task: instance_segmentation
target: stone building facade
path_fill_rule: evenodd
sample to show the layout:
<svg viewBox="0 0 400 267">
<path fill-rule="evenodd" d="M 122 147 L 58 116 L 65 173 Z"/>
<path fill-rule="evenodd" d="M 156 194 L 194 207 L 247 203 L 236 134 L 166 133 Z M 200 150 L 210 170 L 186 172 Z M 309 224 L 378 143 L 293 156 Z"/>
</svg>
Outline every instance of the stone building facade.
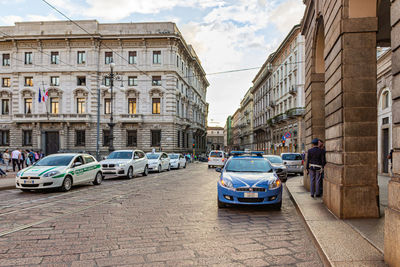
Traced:
<svg viewBox="0 0 400 267">
<path fill-rule="evenodd" d="M 231 149 L 229 150 L 240 150 L 240 144 L 241 146 L 240 139 L 240 133 L 241 131 L 239 126 L 240 120 L 240 108 L 238 108 L 232 116 L 232 124 L 231 122 L 232 132 Z"/>
<path fill-rule="evenodd" d="M 207 127 L 207 152 L 211 151 L 212 150 L 223 150 L 224 148 L 224 128 L 222 127 Z"/>
<path fill-rule="evenodd" d="M 276 51 L 268 57 L 263 66 L 256 76 L 253 81 L 254 109 L 254 120 L 255 142 L 258 150 L 262 150 L 268 153 L 277 154 L 284 152 L 299 152 L 304 149 L 304 124 L 303 119 L 305 102 L 304 89 L 304 39 L 301 35 L 300 30 L 300 25 L 295 25 Z M 287 137 L 283 140 L 285 133 Z"/>
<path fill-rule="evenodd" d="M 166 151 L 192 151 L 193 143 L 199 153 L 206 151 L 206 121 L 207 109 L 206 96 L 208 84 L 200 62 L 192 46 L 188 45 L 174 23 L 147 23 L 101 24 L 96 21 L 77 21 L 90 35 L 70 22 L 58 21 L 56 22 L 24 22 L 0 29 L 5 35 L 0 35 L 0 75 L 2 82 L 0 90 L 1 105 L 0 126 L 1 140 L 0 149 L 17 148 L 41 150 L 48 154 L 63 150 L 84 150 L 92 153 L 96 153 L 97 135 L 97 112 L 100 112 L 99 152 L 103 155 L 108 153 L 109 135 L 109 122 L 112 109 L 115 124 L 114 131 L 114 149 L 137 148 L 148 151 L 154 148 Z M 110 80 L 109 75 L 111 62 L 115 63 L 114 71 L 118 79 L 113 80 L 113 103 L 111 103 Z M 48 91 L 48 101 L 39 103 L 39 92 L 44 95 L 43 89 Z"/>
<path fill-rule="evenodd" d="M 253 96 L 251 93 L 251 87 L 246 93 L 243 99 L 240 104 L 240 110 L 238 128 L 239 126 L 239 149 L 242 150 L 247 150 L 245 149 L 252 150 L 253 148 Z"/>
<path fill-rule="evenodd" d="M 378 149 L 377 153 L 378 167 L 378 173 L 383 174 L 388 174 L 390 171 L 390 162 L 387 158 L 392 148 L 392 111 L 391 109 L 392 105 L 391 90 L 392 86 L 391 59 L 391 53 L 390 49 L 385 50 L 379 49 L 377 61 L 377 93 L 378 115 Z"/>
<path fill-rule="evenodd" d="M 377 47 L 390 47 L 392 60 L 392 86 L 391 93 L 393 163 L 393 171 L 388 187 L 388 206 L 385 211 L 384 252 L 385 261 L 391 266 L 400 266 L 400 200 L 400 54 L 400 0 L 304 0 L 306 8 L 302 24 L 302 33 L 305 37 L 306 46 L 306 79 L 305 83 L 306 101 L 306 144 L 309 148 L 312 139 L 316 137 L 325 139 L 327 164 L 325 169 L 323 202 L 338 218 L 364 218 L 379 217 L 379 190 L 377 180 L 378 165 L 377 157 L 378 127 L 377 66 L 376 51 Z M 309 186 L 308 178 L 304 178 L 305 187 Z"/>
</svg>

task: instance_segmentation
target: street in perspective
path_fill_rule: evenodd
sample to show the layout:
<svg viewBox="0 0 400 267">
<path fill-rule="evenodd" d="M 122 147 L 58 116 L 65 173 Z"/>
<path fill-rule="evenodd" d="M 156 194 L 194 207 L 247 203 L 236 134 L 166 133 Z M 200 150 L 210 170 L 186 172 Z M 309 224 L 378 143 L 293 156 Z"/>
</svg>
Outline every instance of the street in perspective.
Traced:
<svg viewBox="0 0 400 267">
<path fill-rule="evenodd" d="M 0 0 L 0 199 L 0 266 L 377 266 L 400 267 L 400 31 L 400 0 L 272 0 L 160 1 L 156 0 L 106 1 Z"/>
</svg>

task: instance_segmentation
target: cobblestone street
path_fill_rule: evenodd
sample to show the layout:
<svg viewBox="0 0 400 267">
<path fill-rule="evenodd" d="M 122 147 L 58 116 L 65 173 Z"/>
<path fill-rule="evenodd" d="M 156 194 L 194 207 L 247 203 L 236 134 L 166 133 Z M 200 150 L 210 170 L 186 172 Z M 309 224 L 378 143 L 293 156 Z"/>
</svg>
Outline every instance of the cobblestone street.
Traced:
<svg viewBox="0 0 400 267">
<path fill-rule="evenodd" d="M 216 180 L 219 174 L 213 169 L 208 169 L 206 164 L 190 164 L 188 168 L 136 178 L 132 180 L 116 179 L 105 180 L 102 185 L 97 187 L 89 185 L 75 187 L 69 193 L 51 192 L 36 192 L 24 193 L 17 190 L 0 191 L 0 266 L 30 265 L 87 266 L 113 266 L 117 265 L 138 266 L 181 265 L 226 266 L 275 266 L 279 265 L 306 266 L 323 266 L 318 253 L 286 191 L 284 195 L 282 210 L 278 211 L 255 208 L 230 208 L 217 210 Z"/>
</svg>

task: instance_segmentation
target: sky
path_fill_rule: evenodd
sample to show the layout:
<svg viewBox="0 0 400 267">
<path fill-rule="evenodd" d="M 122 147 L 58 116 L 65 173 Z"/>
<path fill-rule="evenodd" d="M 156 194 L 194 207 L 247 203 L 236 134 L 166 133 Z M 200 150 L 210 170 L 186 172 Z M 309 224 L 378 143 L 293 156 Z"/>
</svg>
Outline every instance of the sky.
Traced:
<svg viewBox="0 0 400 267">
<path fill-rule="evenodd" d="M 206 73 L 211 73 L 250 68 L 261 67 L 270 53 L 274 52 L 293 26 L 301 21 L 305 7 L 302 0 L 46 0 L 73 20 L 95 19 L 102 23 L 170 21 L 175 22 L 187 43 L 192 44 L 199 58 Z M 206 76 L 210 84 L 207 91 L 207 101 L 209 105 L 209 111 L 208 122 L 210 126 L 224 126 L 228 116 L 233 114 L 239 106 L 243 96 L 252 85 L 252 81 L 259 69 Z M 66 20 L 62 16 L 52 9 L 42 0 L 0 0 L 0 26 L 11 25 L 19 21 L 33 21 Z"/>
</svg>

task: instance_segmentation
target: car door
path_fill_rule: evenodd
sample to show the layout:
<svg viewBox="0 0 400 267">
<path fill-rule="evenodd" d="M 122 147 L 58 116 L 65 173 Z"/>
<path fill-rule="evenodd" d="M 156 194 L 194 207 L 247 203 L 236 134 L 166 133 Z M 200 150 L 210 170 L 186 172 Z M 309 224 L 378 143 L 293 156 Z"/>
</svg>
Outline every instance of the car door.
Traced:
<svg viewBox="0 0 400 267">
<path fill-rule="evenodd" d="M 142 170 L 140 159 L 140 156 L 138 151 L 134 151 L 133 156 L 133 163 L 134 173 L 136 174 L 141 172 Z"/>
<path fill-rule="evenodd" d="M 99 164 L 92 156 L 88 155 L 84 155 L 85 165 L 86 166 L 85 173 L 86 179 L 84 179 L 88 181 L 92 181 L 94 180 L 96 175 L 100 168 L 99 169 Z"/>
<path fill-rule="evenodd" d="M 179 157 L 179 163 L 182 168 L 185 164 L 185 161 L 183 155 L 180 154 Z"/>
<path fill-rule="evenodd" d="M 86 167 L 85 162 L 82 156 L 80 155 L 74 159 L 74 160 L 72 164 L 72 168 L 74 176 L 73 177 L 73 183 L 76 184 L 84 182 L 86 178 L 87 173 L 85 173 L 85 169 Z M 80 163 L 80 165 L 74 165 L 78 163 Z"/>
<path fill-rule="evenodd" d="M 138 151 L 139 156 L 140 160 L 140 168 L 141 172 L 140 170 L 141 173 L 144 172 L 145 167 L 147 164 L 147 162 L 144 152 L 140 151 Z"/>
<path fill-rule="evenodd" d="M 168 167 L 167 156 L 164 152 L 161 157 L 162 161 L 162 168 L 164 169 L 168 169 Z"/>
</svg>

